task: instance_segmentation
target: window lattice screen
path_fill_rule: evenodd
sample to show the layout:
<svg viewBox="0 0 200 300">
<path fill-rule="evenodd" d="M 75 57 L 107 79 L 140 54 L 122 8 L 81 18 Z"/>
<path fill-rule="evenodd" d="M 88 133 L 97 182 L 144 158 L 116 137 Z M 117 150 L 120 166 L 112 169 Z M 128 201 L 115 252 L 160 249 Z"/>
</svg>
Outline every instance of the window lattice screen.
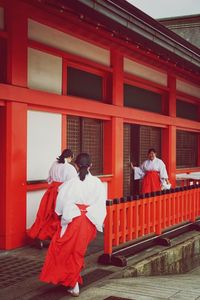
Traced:
<svg viewBox="0 0 200 300">
<path fill-rule="evenodd" d="M 196 167 L 197 165 L 198 145 L 198 134 L 194 133 L 177 130 L 176 145 L 176 151 L 177 167 L 179 168 Z"/>
<path fill-rule="evenodd" d="M 86 152 L 90 154 L 92 161 L 92 166 L 91 170 L 92 174 L 97 175 L 103 174 L 103 122 L 100 120 L 85 118 L 78 117 L 74 116 L 67 116 L 67 147 L 71 149 L 74 153 L 76 157 L 76 155 L 81 152 Z"/>
<path fill-rule="evenodd" d="M 67 147 L 71 149 L 76 157 L 81 151 L 81 124 L 80 120 L 81 121 L 80 117 L 72 116 L 67 116 Z"/>
<path fill-rule="evenodd" d="M 124 141 L 123 160 L 123 173 L 124 171 L 123 177 L 123 192 L 124 196 L 130 195 L 130 191 L 131 179 L 132 173 L 130 168 L 131 152 L 131 125 L 129 124 L 124 124 Z"/>
</svg>

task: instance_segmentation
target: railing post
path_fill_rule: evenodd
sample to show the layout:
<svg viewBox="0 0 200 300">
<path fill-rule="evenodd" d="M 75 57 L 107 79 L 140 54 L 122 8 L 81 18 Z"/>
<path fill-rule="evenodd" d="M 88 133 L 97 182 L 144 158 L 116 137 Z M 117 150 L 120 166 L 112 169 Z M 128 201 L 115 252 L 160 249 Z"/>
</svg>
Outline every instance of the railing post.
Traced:
<svg viewBox="0 0 200 300">
<path fill-rule="evenodd" d="M 158 235 L 162 234 L 161 233 L 161 199 L 160 194 L 161 196 L 161 191 L 157 191 L 159 192 L 156 192 L 156 196 L 155 199 L 157 200 L 156 211 L 156 217 L 157 223 L 155 233 Z"/>
<path fill-rule="evenodd" d="M 112 200 L 108 200 L 106 201 L 107 211 L 107 215 L 105 220 L 104 233 L 104 253 L 107 254 L 111 255 L 112 253 L 112 246 L 113 240 L 112 242 L 113 230 L 113 202 Z"/>
</svg>

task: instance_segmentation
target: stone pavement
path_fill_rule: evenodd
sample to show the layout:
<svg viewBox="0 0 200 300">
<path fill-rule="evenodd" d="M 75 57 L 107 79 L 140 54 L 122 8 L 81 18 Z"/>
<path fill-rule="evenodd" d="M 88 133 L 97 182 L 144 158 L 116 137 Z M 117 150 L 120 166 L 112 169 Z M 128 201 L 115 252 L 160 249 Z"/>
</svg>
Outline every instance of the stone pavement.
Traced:
<svg viewBox="0 0 200 300">
<path fill-rule="evenodd" d="M 102 235 L 91 246 L 88 251 L 86 258 L 86 267 L 82 273 L 84 284 L 81 288 L 81 292 L 78 299 L 85 300 L 128 300 L 132 299 L 139 300 L 176 299 L 187 300 L 200 299 L 200 267 L 186 274 L 182 275 L 137 277 L 127 278 L 122 278 L 122 268 L 111 266 L 105 266 L 97 264 L 97 258 L 103 251 L 96 252 L 102 249 Z M 46 251 L 46 249 L 40 250 L 30 246 L 10 251 L 0 251 L 0 300 L 12 300 L 16 299 L 25 300 L 69 300 L 74 298 L 67 294 L 65 287 L 41 283 L 38 279 L 38 275 L 41 269 Z M 153 254 L 163 249 L 163 246 L 158 246 L 149 249 L 138 254 L 128 260 L 128 264 L 133 265 L 136 261 L 140 261 Z M 184 239 L 183 235 L 179 240 L 179 242 Z M 187 234 L 191 236 L 192 232 Z M 195 235 L 200 233 L 194 233 Z"/>
<path fill-rule="evenodd" d="M 200 299 L 200 267 L 198 267 L 195 272 L 184 275 L 160 276 L 136 277 L 132 278 L 114 279 L 105 280 L 98 283 L 95 287 L 91 287 L 84 291 L 82 291 L 79 297 L 82 300 L 124 300 L 132 299 L 139 300 L 157 300 L 162 299 L 179 300 L 193 300 Z M 59 300 L 64 300 L 70 298 L 64 297 Z"/>
</svg>

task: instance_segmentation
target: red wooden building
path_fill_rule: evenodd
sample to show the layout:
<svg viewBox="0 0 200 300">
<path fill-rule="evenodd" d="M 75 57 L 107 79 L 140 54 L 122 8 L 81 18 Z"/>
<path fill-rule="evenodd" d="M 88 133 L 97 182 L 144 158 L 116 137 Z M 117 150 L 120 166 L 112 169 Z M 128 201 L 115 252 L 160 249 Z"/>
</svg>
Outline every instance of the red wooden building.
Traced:
<svg viewBox="0 0 200 300">
<path fill-rule="evenodd" d="M 33 222 L 41 197 L 47 186 L 45 180 L 51 163 L 65 147 L 71 148 L 74 152 L 87 151 L 92 155 L 93 165 L 93 174 L 100 175 L 107 188 L 109 198 L 120 197 L 138 192 L 138 186 L 132 179 L 129 161 L 133 159 L 139 164 L 145 157 L 148 148 L 155 147 L 159 155 L 166 163 L 171 183 L 176 186 L 176 173 L 200 172 L 199 138 L 200 126 L 199 120 L 200 112 L 200 50 L 163 26 L 124 0 L 75 0 L 71 1 L 59 0 L 0 0 L 0 189 L 0 249 L 12 249 L 26 244 L 26 230 Z"/>
</svg>

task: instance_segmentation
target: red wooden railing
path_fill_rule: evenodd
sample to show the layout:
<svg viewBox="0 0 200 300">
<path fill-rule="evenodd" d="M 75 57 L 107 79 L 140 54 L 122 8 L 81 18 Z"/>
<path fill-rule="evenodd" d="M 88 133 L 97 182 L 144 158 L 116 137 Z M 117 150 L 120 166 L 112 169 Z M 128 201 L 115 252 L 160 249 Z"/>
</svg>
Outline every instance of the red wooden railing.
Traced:
<svg viewBox="0 0 200 300">
<path fill-rule="evenodd" d="M 128 242 L 147 235 L 153 233 L 159 236 L 165 230 L 174 225 L 178 225 L 184 222 L 194 222 L 200 215 L 200 185 L 196 186 L 191 186 L 181 187 L 168 191 L 149 194 L 132 196 L 124 198 L 109 200 L 107 202 L 107 216 L 105 221 L 104 238 L 104 253 L 110 255 L 113 251 L 113 246 L 118 246 L 126 242 Z"/>
</svg>

